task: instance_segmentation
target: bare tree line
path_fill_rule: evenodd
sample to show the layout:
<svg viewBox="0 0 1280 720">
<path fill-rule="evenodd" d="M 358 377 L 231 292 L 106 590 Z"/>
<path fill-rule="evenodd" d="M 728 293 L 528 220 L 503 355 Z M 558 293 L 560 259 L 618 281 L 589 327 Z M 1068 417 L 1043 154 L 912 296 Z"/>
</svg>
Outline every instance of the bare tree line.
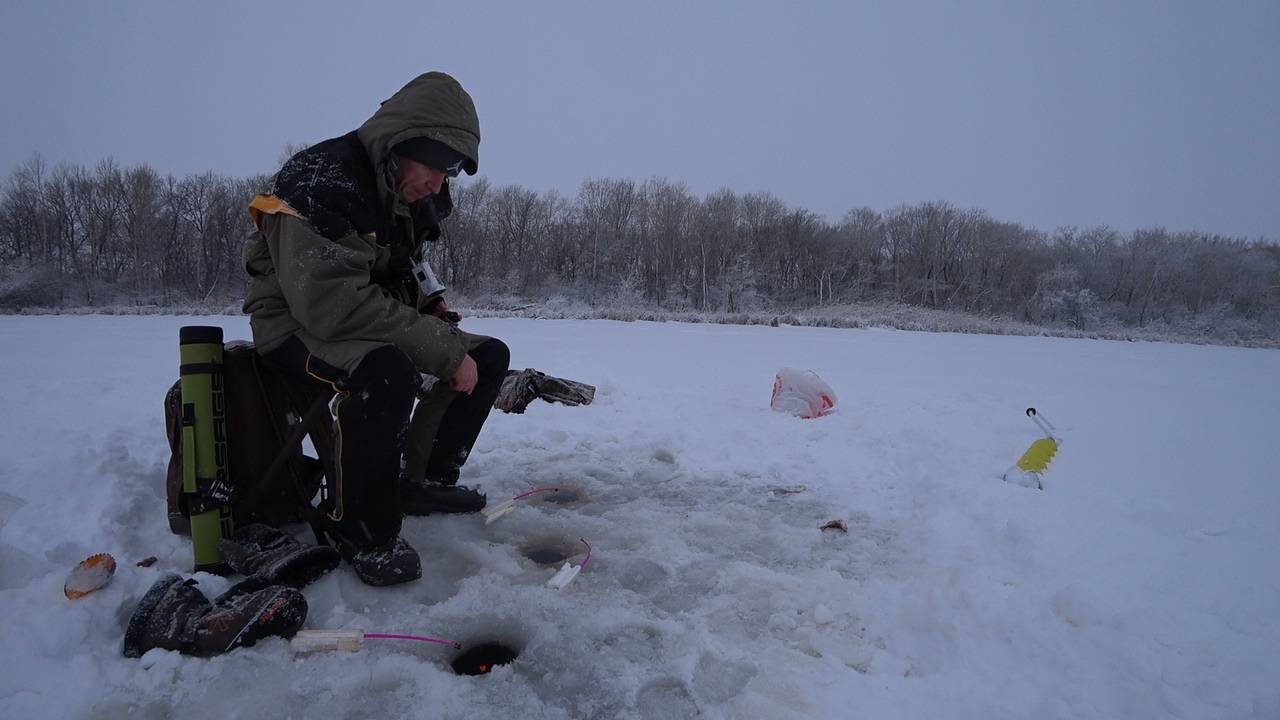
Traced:
<svg viewBox="0 0 1280 720">
<path fill-rule="evenodd" d="M 560 296 L 604 308 L 626 306 L 727 313 L 800 309 L 860 302 L 885 302 L 1005 316 L 1040 324 L 1068 326 L 1242 323 L 1263 336 L 1280 336 L 1280 244 L 1210 234 L 1150 228 L 1124 234 L 1105 227 L 1061 228 L 1049 233 L 936 201 L 883 210 L 853 208 L 836 223 L 765 193 L 740 195 L 725 189 L 698 198 L 682 183 L 658 178 L 640 182 L 629 179 L 588 179 L 572 197 L 479 179 L 454 185 L 455 211 L 429 258 L 446 283 L 475 301 L 514 297 L 533 302 Z M 13 171 L 0 187 L 0 308 L 212 303 L 223 307 L 241 296 L 240 246 L 249 229 L 246 202 L 269 183 L 268 177 L 232 178 L 209 172 L 177 179 L 144 165 L 125 169 L 108 159 L 91 169 L 63 164 L 50 169 L 37 157 Z"/>
<path fill-rule="evenodd" d="M 1084 328 L 1102 322 L 1144 327 L 1156 321 L 1173 327 L 1197 316 L 1207 323 L 1232 318 L 1251 323 L 1274 335 L 1280 328 L 1280 245 L 1196 232 L 1171 232 L 1157 227 L 1123 234 L 1105 227 L 1060 228 L 1051 233 L 991 218 L 983 210 L 963 210 L 942 201 L 900 206 L 884 212 L 858 207 L 833 224 L 809 210 L 789 207 L 771 193 L 739 195 L 726 189 L 698 198 L 684 184 L 665 180 L 595 179 L 584 181 L 575 197 L 536 193 L 519 186 L 494 187 L 482 179 L 454 191 L 458 209 L 432 259 L 447 283 L 476 296 L 514 295 L 538 300 L 559 294 L 600 304 L 734 313 L 765 309 L 793 309 L 858 302 L 892 302 L 938 309 L 1004 315 L 1031 322 Z"/>
<path fill-rule="evenodd" d="M 0 187 L 0 257 L 4 262 L 0 307 L 17 310 L 25 306 L 63 307 L 126 304 L 188 304 L 233 298 L 243 293 L 240 248 L 248 228 L 247 199 L 267 182 L 265 177 L 238 179 L 209 172 L 178 179 L 145 165 L 125 169 L 108 159 L 91 169 L 63 163 L 51 169 L 37 156 L 13 171 Z"/>
</svg>

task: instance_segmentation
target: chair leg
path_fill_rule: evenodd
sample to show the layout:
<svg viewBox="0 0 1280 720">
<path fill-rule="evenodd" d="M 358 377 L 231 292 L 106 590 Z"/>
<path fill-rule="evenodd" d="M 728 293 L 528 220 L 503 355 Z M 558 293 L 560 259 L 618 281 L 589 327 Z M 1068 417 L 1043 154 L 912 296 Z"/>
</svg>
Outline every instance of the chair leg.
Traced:
<svg viewBox="0 0 1280 720">
<path fill-rule="evenodd" d="M 285 439 L 281 448 L 259 481 L 262 486 L 267 486 L 286 465 L 308 433 L 310 428 L 316 425 L 322 414 L 327 416 L 327 398 L 320 397 L 316 399 L 298 424 L 294 427 L 289 436 Z M 300 498 L 308 502 L 311 498 Z M 313 440 L 313 444 L 320 445 Z"/>
</svg>

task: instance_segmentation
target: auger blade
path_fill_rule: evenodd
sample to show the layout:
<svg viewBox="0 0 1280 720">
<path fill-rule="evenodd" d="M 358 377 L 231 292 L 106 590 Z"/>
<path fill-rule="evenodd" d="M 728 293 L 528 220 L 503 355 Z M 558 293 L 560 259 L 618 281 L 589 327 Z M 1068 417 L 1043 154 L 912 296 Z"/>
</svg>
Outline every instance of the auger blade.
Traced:
<svg viewBox="0 0 1280 720">
<path fill-rule="evenodd" d="M 1016 463 L 1017 467 L 1025 472 L 1043 473 L 1058 450 L 1058 444 L 1053 438 L 1042 438 L 1032 443 L 1028 449 Z"/>
</svg>

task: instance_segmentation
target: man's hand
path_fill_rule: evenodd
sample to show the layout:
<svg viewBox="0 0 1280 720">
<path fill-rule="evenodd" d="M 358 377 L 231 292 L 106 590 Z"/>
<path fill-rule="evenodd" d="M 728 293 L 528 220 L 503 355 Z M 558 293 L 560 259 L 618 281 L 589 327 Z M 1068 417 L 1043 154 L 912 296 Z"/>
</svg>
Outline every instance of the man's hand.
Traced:
<svg viewBox="0 0 1280 720">
<path fill-rule="evenodd" d="M 458 324 L 462 318 L 459 313 L 450 310 L 442 295 L 431 301 L 427 308 L 427 312 L 451 324 Z"/>
<path fill-rule="evenodd" d="M 456 373 L 450 381 L 451 387 L 456 391 L 468 394 L 472 392 L 478 380 L 478 373 L 477 366 L 473 358 L 469 354 L 465 354 L 463 360 Z"/>
</svg>

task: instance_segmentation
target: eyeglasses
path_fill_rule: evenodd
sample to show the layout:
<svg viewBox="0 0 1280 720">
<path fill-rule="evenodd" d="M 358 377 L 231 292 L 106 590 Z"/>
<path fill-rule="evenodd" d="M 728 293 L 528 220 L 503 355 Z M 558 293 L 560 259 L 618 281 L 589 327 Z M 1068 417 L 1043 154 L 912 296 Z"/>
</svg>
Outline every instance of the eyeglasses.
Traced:
<svg viewBox="0 0 1280 720">
<path fill-rule="evenodd" d="M 464 160 L 460 159 L 451 166 L 442 170 L 445 175 L 450 178 L 456 178 L 461 172 L 463 168 Z"/>
</svg>

